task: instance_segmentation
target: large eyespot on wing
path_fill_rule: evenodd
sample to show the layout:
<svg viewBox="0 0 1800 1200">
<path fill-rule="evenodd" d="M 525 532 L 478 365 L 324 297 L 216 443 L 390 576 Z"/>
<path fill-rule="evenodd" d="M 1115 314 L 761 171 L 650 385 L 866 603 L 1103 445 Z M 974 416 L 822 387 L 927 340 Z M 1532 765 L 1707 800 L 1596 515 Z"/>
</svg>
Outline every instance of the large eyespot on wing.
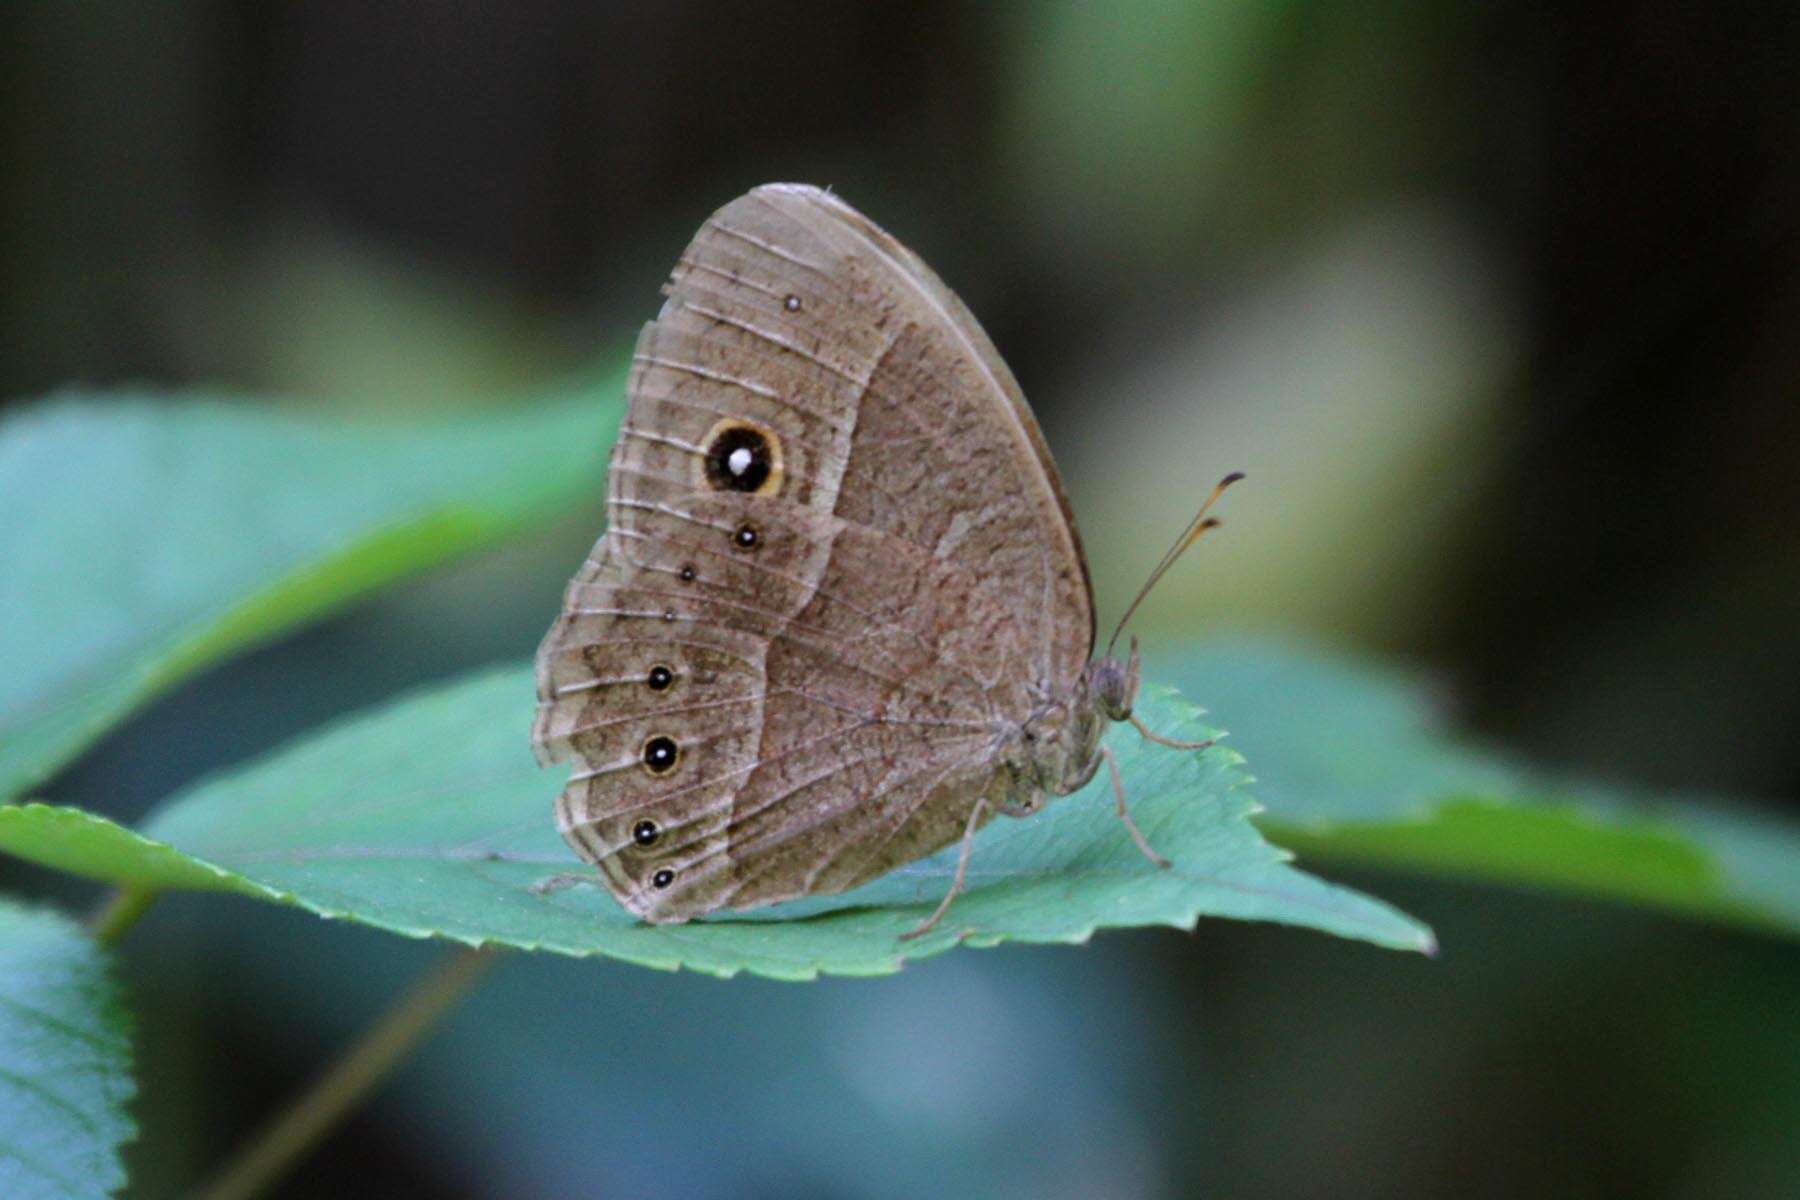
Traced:
<svg viewBox="0 0 1800 1200">
<path fill-rule="evenodd" d="M 883 317 L 854 293 L 839 257 L 809 229 L 786 218 L 770 223 L 766 209 L 744 197 L 720 209 L 700 228 L 670 274 L 665 305 L 640 336 L 628 389 L 630 405 L 614 460 L 613 496 L 630 497 L 679 489 L 737 490 L 759 467 L 756 458 L 763 449 L 782 469 L 760 478 L 757 489 L 829 512 L 836 499 L 861 397 L 893 335 L 882 327 Z M 732 452 L 748 449 L 743 473 L 731 471 Z M 735 429 L 759 434 L 762 445 L 745 445 Z M 684 453 L 697 456 L 695 462 L 670 462 Z"/>
</svg>

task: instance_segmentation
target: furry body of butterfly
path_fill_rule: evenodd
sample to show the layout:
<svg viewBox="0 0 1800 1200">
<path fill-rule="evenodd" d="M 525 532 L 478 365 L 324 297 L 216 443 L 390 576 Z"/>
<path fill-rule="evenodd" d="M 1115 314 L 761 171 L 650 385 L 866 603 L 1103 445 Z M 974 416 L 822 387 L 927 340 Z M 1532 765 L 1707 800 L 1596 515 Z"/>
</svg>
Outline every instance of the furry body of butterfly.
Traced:
<svg viewBox="0 0 1800 1200">
<path fill-rule="evenodd" d="M 538 655 L 538 708 L 532 739 L 541 762 L 572 758 L 575 767 L 554 808 L 559 831 L 629 911 L 655 923 L 846 889 L 962 839 L 964 848 L 991 814 L 1025 815 L 1089 782 L 1101 765 L 1106 721 L 1130 718 L 1139 661 L 1096 658 L 1092 593 L 1078 535 L 1043 438 L 1014 378 L 966 307 L 917 257 L 835 195 L 806 185 L 768 184 L 726 205 L 704 224 L 674 268 L 661 311 L 639 336 L 608 484 L 608 527 L 572 581 Z"/>
</svg>

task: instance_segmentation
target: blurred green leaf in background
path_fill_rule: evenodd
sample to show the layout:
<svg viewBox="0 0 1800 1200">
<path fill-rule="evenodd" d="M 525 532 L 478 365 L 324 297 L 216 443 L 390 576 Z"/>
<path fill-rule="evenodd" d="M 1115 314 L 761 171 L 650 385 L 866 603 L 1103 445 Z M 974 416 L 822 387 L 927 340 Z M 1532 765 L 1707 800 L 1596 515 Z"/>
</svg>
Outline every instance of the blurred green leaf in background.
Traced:
<svg viewBox="0 0 1800 1200">
<path fill-rule="evenodd" d="M 155 397 L 64 398 L 8 417 L 0 427 L 0 592 L 7 615 L 0 632 L 0 798 L 36 784 L 137 706 L 211 662 L 336 608 L 357 595 L 486 543 L 600 485 L 602 455 L 621 411 L 617 380 L 534 413 L 447 422 L 329 422 L 216 400 Z"/>
<path fill-rule="evenodd" d="M 71 1200 L 110 1194 L 126 1182 L 119 1149 L 136 1131 L 126 1107 L 133 1095 L 129 1020 L 108 957 L 77 924 L 54 912 L 0 900 L 0 1194 L 12 1200 Z"/>
</svg>

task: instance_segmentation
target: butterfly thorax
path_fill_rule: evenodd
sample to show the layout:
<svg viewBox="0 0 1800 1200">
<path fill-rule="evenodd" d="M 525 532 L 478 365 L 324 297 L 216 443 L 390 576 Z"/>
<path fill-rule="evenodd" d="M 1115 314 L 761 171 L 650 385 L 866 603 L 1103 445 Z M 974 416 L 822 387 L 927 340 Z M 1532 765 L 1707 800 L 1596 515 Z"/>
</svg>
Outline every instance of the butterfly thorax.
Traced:
<svg viewBox="0 0 1800 1200">
<path fill-rule="evenodd" d="M 1128 719 L 1139 684 L 1139 662 L 1135 642 L 1125 663 L 1108 655 L 1093 660 L 1083 671 L 1071 696 L 1045 704 L 1020 726 L 1018 737 L 1006 758 L 1014 777 L 1011 792 L 1001 810 L 1022 816 L 1036 809 L 1044 795 L 1066 795 L 1078 790 L 1091 780 L 1101 766 L 1100 741 L 1109 722 Z"/>
</svg>

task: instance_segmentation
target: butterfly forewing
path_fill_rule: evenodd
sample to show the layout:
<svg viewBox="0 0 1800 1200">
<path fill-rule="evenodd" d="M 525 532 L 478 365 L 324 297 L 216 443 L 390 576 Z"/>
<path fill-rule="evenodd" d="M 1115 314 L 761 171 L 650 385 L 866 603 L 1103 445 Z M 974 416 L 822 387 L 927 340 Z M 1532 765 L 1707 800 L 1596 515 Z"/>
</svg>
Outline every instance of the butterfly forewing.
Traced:
<svg viewBox="0 0 1800 1200">
<path fill-rule="evenodd" d="M 608 485 L 609 527 L 566 592 L 564 611 L 539 650 L 539 755 L 575 761 L 557 810 L 559 829 L 630 910 L 658 921 L 847 887 L 955 840 L 977 798 L 1004 787 L 997 735 L 1050 689 L 1067 690 L 1092 645 L 1091 601 L 1075 535 L 1034 422 L 986 337 L 934 275 L 848 206 L 814 189 L 774 184 L 732 202 L 706 222 L 675 268 L 663 310 L 640 336 Z"/>
</svg>

